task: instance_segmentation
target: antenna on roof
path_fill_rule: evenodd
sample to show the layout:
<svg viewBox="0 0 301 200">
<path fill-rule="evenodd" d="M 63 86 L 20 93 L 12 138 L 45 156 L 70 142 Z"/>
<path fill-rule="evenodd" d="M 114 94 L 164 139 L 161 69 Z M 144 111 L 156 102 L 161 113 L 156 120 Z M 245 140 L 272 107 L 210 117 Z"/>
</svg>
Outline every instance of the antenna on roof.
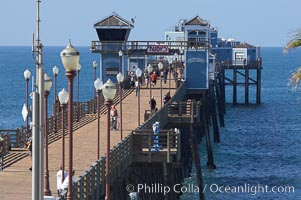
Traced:
<svg viewBox="0 0 301 200">
<path fill-rule="evenodd" d="M 33 32 L 32 39 L 32 56 L 34 61 L 34 54 L 35 56 L 34 52 L 35 54 L 34 45 L 34 34 Z"/>
<path fill-rule="evenodd" d="M 131 20 L 132 24 L 136 23 L 135 22 L 136 15 L 133 19 L 132 17 Z"/>
</svg>

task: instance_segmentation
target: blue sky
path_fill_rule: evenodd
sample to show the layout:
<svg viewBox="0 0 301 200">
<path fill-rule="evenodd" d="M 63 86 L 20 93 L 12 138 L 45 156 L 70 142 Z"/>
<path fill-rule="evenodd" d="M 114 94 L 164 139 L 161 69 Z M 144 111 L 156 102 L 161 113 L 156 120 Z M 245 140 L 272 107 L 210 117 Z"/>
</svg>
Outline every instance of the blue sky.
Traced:
<svg viewBox="0 0 301 200">
<path fill-rule="evenodd" d="M 228 38 L 232 37 L 239 41 L 246 42 L 257 46 L 268 47 L 272 46 L 283 47 L 288 40 L 291 33 L 295 30 L 301 28 L 301 0 L 295 0 L 188 0 L 184 1 L 172 0 L 110 0 L 106 1 L 96 0 L 42 0 L 41 7 L 41 39 L 44 46 L 65 46 L 70 38 L 75 46 L 90 46 L 91 41 L 98 39 L 92 24 L 114 12 L 128 20 L 135 17 L 135 27 L 132 31 L 129 40 L 164 40 L 164 32 L 176 24 L 179 19 L 190 19 L 197 15 L 210 22 L 211 26 L 218 28 L 220 37 Z M 0 19 L 1 29 L 0 46 L 13 45 L 19 45 L 30 46 L 32 35 L 35 31 L 36 0 L 1 0 L 0 7 Z"/>
</svg>

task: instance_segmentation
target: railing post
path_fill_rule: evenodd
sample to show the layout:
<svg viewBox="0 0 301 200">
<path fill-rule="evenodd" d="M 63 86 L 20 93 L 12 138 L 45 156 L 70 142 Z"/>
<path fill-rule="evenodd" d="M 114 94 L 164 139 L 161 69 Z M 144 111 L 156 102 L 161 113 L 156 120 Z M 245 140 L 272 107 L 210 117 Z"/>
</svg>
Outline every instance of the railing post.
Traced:
<svg viewBox="0 0 301 200">
<path fill-rule="evenodd" d="M 100 189 L 100 164 L 99 160 L 95 161 L 98 163 L 95 165 L 96 169 L 96 188 L 97 186 L 96 191 L 96 199 L 99 199 L 100 197 L 99 193 Z"/>
<path fill-rule="evenodd" d="M 151 153 L 152 143 L 151 145 L 152 141 L 152 137 L 156 137 L 151 135 L 154 135 L 152 134 L 147 134 L 148 138 L 148 154 L 149 154 L 148 158 L 149 156 L 148 161 L 151 162 Z"/>
<path fill-rule="evenodd" d="M 176 138 L 177 138 L 176 142 L 177 148 L 177 161 L 180 161 L 181 157 L 181 131 L 178 131 L 177 134 Z"/>
<path fill-rule="evenodd" d="M 170 163 L 171 162 L 170 157 L 170 144 L 171 140 L 170 135 L 170 131 L 168 131 L 167 134 L 167 163 Z"/>
<path fill-rule="evenodd" d="M 83 176 L 79 176 L 79 190 L 78 197 L 77 198 L 81 200 L 83 199 L 83 179 L 84 181 Z"/>
</svg>

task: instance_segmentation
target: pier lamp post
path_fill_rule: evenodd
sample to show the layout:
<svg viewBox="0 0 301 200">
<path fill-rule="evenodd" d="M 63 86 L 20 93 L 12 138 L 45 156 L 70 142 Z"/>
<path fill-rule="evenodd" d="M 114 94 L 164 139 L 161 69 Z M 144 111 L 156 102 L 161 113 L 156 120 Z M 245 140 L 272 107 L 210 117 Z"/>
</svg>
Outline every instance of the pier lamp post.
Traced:
<svg viewBox="0 0 301 200">
<path fill-rule="evenodd" d="M 78 76 L 77 77 L 77 113 L 76 122 L 80 122 L 79 121 L 80 115 L 79 117 L 80 112 L 79 99 L 79 79 L 81 67 L 81 64 L 78 64 L 77 67 Z"/>
<path fill-rule="evenodd" d="M 138 127 L 140 124 L 140 78 L 142 74 L 142 70 L 138 67 L 135 72 L 137 77 L 138 85 Z"/>
<path fill-rule="evenodd" d="M 27 68 L 24 72 L 24 76 L 26 83 L 26 106 L 27 110 L 29 109 L 28 100 L 28 87 L 29 81 L 31 74 L 31 73 Z M 26 121 L 26 134 L 28 138 L 29 136 L 28 137 L 29 132 L 29 125 L 28 120 L 28 116 L 27 114 Z"/>
<path fill-rule="evenodd" d="M 153 69 L 152 65 L 150 64 L 148 64 L 147 71 L 148 69 L 149 77 L 149 84 L 150 88 L 149 86 L 150 90 L 150 101 L 152 96 L 151 83 L 151 76 Z"/>
<path fill-rule="evenodd" d="M 160 91 L 161 101 L 160 99 L 161 103 L 161 109 L 162 107 L 162 77 L 163 79 L 162 75 L 160 78 Z M 159 71 L 162 72 L 164 66 L 161 61 L 160 63 L 159 61 L 158 65 Z M 161 76 L 161 73 L 160 74 Z"/>
<path fill-rule="evenodd" d="M 106 159 L 106 193 L 105 200 L 110 200 L 110 111 L 112 103 L 116 93 L 116 87 L 114 83 L 109 79 L 108 80 L 103 86 L 103 90 L 102 88 L 104 98 L 105 100 L 105 104 L 107 108 L 107 140 Z"/>
<path fill-rule="evenodd" d="M 63 88 L 58 94 L 58 96 L 61 107 L 62 126 L 62 184 L 65 178 L 64 176 L 65 168 L 65 122 L 64 117 L 66 104 L 68 103 L 69 95 L 68 97 L 68 92 Z"/>
<path fill-rule="evenodd" d="M 57 100 L 56 102 L 57 98 L 56 91 L 57 76 L 59 72 L 59 68 L 56 66 L 54 66 L 52 70 L 53 71 L 54 79 L 54 94 L 53 92 L 54 96 L 53 94 L 54 98 L 54 102 L 53 100 L 54 104 L 53 110 L 54 118 L 54 132 L 57 133 Z"/>
<path fill-rule="evenodd" d="M 44 176 L 44 195 L 48 196 L 52 195 L 51 194 L 49 183 L 49 177 L 48 158 L 48 132 L 49 134 L 48 127 L 48 95 L 49 95 L 52 84 L 52 81 L 49 76 L 45 73 L 44 78 L 44 119 L 44 137 L 45 135 L 44 148 L 45 148 L 44 155 L 45 160 L 44 161 L 45 165 Z"/>
<path fill-rule="evenodd" d="M 94 81 L 94 85 L 96 92 L 97 90 L 97 160 L 99 160 L 100 154 L 100 97 L 103 84 L 103 82 L 98 78 Z"/>
<path fill-rule="evenodd" d="M 63 64 L 66 71 L 66 76 L 68 80 L 68 91 L 69 95 L 68 108 L 68 121 L 69 143 L 69 155 L 68 168 L 69 166 L 68 172 L 69 176 L 68 183 L 68 189 L 67 198 L 68 200 L 72 200 L 72 182 L 73 160 L 73 122 L 72 118 L 73 108 L 73 80 L 76 74 L 77 66 L 79 62 L 80 54 L 72 45 L 70 42 L 69 43 L 65 49 L 61 52 L 61 59 Z"/>
<path fill-rule="evenodd" d="M 98 65 L 97 61 L 93 61 L 94 77 L 94 81 L 96 81 L 96 73 L 97 65 Z M 94 97 L 96 97 L 96 89 L 94 89 Z"/>
<path fill-rule="evenodd" d="M 120 129 L 121 141 L 123 138 L 122 121 L 122 84 L 124 80 L 124 76 L 120 71 L 117 75 L 117 77 L 116 77 L 119 84 L 119 93 L 120 97 L 119 95 L 120 101 Z"/>
</svg>

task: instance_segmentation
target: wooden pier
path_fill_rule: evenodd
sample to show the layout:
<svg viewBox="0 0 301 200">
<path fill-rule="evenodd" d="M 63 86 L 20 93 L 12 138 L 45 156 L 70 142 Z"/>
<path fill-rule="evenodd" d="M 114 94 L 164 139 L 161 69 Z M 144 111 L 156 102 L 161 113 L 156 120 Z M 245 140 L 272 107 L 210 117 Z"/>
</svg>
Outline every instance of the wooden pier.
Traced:
<svg viewBox="0 0 301 200">
<path fill-rule="evenodd" d="M 137 123 L 137 98 L 132 89 L 123 91 L 123 127 L 124 139 L 120 142 L 120 131 L 111 131 L 111 154 L 110 158 L 111 180 L 111 199 L 128 200 L 128 192 L 125 187 L 130 184 L 136 187 L 139 184 L 161 184 L 170 186 L 183 183 L 185 177 L 189 177 L 193 159 L 197 169 L 198 185 L 202 188 L 202 176 L 198 152 L 198 146 L 204 136 L 206 138 L 208 161 L 208 167 L 215 168 L 212 151 L 209 126 L 214 124 L 214 141 L 219 143 L 218 123 L 210 118 L 217 115 L 214 110 L 216 103 L 210 104 L 212 97 L 209 92 L 202 95 L 200 100 L 187 99 L 185 82 L 182 82 L 177 89 L 176 84 L 173 80 L 171 92 L 172 97 L 171 102 L 160 108 L 161 95 L 160 84 L 151 90 L 157 102 L 158 111 L 139 125 Z M 74 199 L 104 199 L 105 191 L 105 178 L 106 116 L 103 109 L 100 120 L 101 134 L 101 158 L 97 161 L 97 122 L 94 108 L 87 106 L 90 113 L 82 114 L 79 122 L 74 122 L 74 164 L 76 181 L 74 187 Z M 4 169 L 0 173 L 0 199 L 31 199 L 31 173 L 28 169 L 31 165 L 31 161 L 25 148 L 15 147 L 4 156 Z M 53 196 L 57 196 L 56 179 L 56 173 L 61 162 L 61 128 L 57 133 L 50 131 L 49 157 L 50 187 Z M 176 199 L 179 194 L 172 192 L 165 195 L 161 193 L 139 192 L 139 199 Z M 143 116 L 146 110 L 149 110 L 149 88 L 141 87 L 141 106 L 140 115 Z M 154 135 L 152 131 L 152 126 L 156 121 L 160 122 L 160 130 L 158 137 L 160 148 L 154 152 Z M 168 83 L 163 85 L 163 95 L 169 91 Z M 118 110 L 118 96 L 114 100 Z M 66 160 L 68 160 L 68 155 L 66 151 Z M 204 195 L 200 193 L 200 200 Z M 54 123 L 50 119 L 48 123 Z M 12 155 L 16 155 L 15 159 Z"/>
<path fill-rule="evenodd" d="M 251 102 L 250 101 L 249 89 L 252 85 L 256 87 L 256 104 L 261 104 L 261 81 L 262 59 L 260 56 L 260 50 L 258 50 L 258 57 L 256 61 L 247 63 L 243 61 L 241 62 L 232 61 L 228 60 L 224 62 L 217 63 L 217 72 L 218 82 L 220 83 L 221 89 L 220 91 L 222 96 L 222 100 L 225 104 L 226 100 L 226 87 L 231 85 L 232 89 L 232 103 L 235 105 L 239 103 L 237 99 L 238 92 L 237 89 L 238 86 L 244 87 L 244 104 L 247 105 Z M 253 71 L 256 75 L 252 77 L 250 75 Z M 238 81 L 239 76 L 244 80 Z M 230 77 L 232 71 L 232 78 Z"/>
</svg>

